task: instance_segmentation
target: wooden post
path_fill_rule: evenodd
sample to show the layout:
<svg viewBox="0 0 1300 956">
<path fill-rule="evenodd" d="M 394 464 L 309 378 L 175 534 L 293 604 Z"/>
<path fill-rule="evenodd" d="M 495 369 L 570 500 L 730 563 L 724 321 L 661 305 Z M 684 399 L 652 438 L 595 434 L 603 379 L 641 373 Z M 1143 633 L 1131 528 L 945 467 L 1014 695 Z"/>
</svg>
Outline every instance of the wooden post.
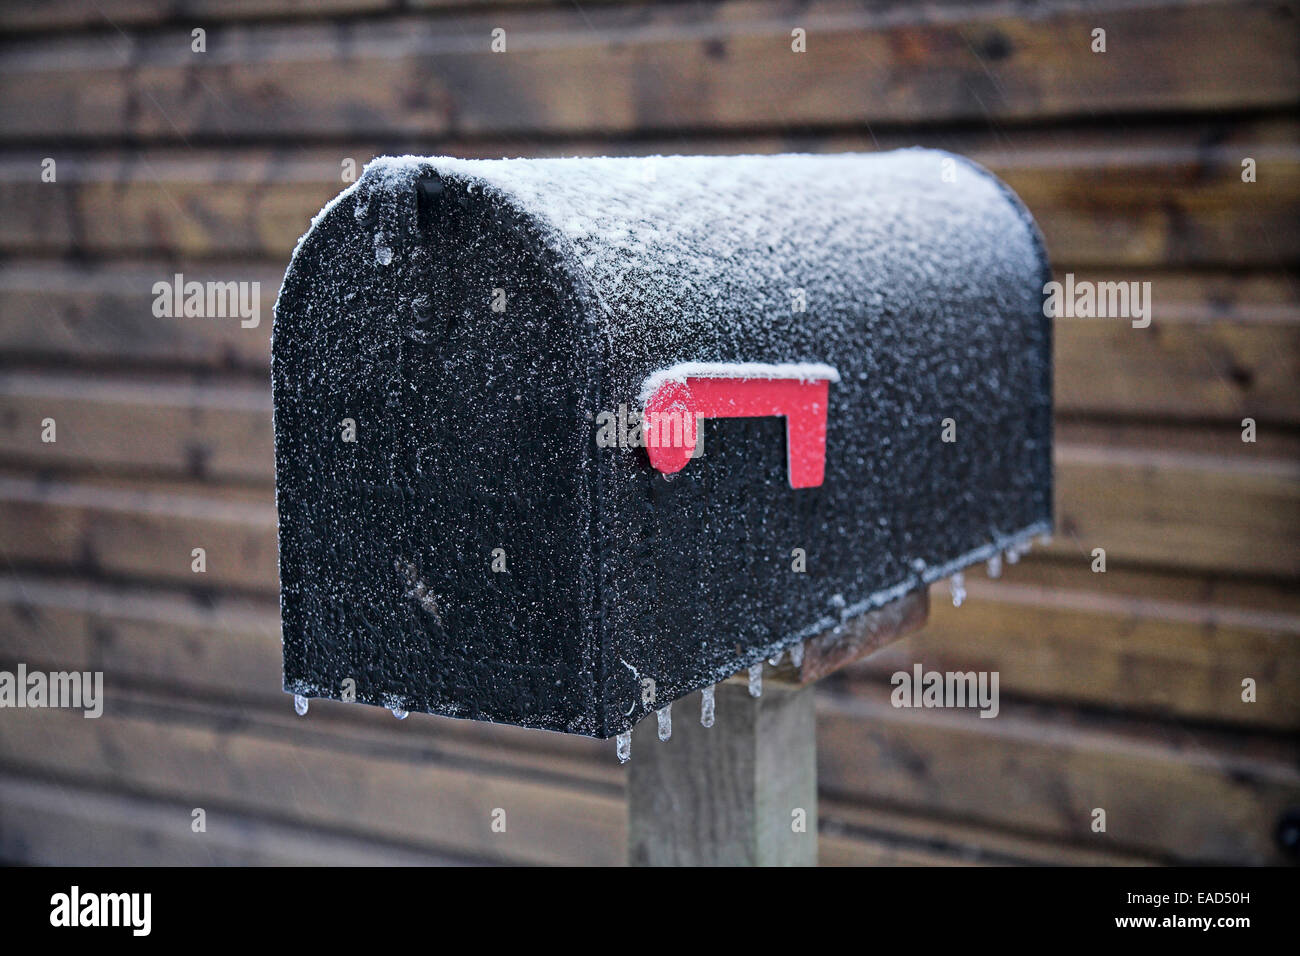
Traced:
<svg viewBox="0 0 1300 956">
<path fill-rule="evenodd" d="M 928 593 L 923 589 L 807 642 L 797 664 L 786 654 L 779 667 L 764 666 L 763 694 L 755 699 L 749 692 L 747 679 L 734 678 L 715 687 L 715 725 L 707 729 L 700 724 L 700 692 L 673 703 L 671 739 L 658 741 L 656 720 L 644 720 L 634 731 L 629 779 L 629 862 L 634 865 L 817 865 L 817 806 L 815 681 L 922 626 L 928 615 Z"/>
<path fill-rule="evenodd" d="M 715 725 L 707 729 L 700 724 L 701 695 L 696 693 L 674 703 L 672 739 L 659 742 L 655 720 L 642 721 L 634 733 L 629 780 L 630 862 L 635 865 L 815 865 L 817 861 L 817 811 L 814 688 L 770 685 L 759 698 L 751 697 L 744 682 L 727 682 L 715 688 Z"/>
</svg>

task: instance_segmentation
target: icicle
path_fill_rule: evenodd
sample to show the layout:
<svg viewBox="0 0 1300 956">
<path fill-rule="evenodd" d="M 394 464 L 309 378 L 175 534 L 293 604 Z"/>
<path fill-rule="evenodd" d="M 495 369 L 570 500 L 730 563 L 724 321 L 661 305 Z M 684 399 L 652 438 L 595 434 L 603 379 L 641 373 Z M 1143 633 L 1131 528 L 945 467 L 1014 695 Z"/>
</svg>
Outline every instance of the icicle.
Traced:
<svg viewBox="0 0 1300 956">
<path fill-rule="evenodd" d="M 778 650 L 775 654 L 768 658 L 768 663 L 772 666 L 778 666 L 782 658 L 783 654 L 783 650 Z"/>
<path fill-rule="evenodd" d="M 1041 547 L 1046 547 L 1050 546 L 1053 540 L 1053 536 L 1049 533 L 1044 533 L 1039 537 L 1038 542 Z"/>
<path fill-rule="evenodd" d="M 1001 551 L 993 553 L 995 554 L 987 560 L 987 573 L 989 578 L 999 578 L 1002 573 L 1003 561 Z"/>
<path fill-rule="evenodd" d="M 671 710 L 671 704 L 657 710 L 658 737 L 662 741 L 666 741 L 670 739 L 672 733 Z"/>
<path fill-rule="evenodd" d="M 1006 554 L 1006 559 L 1009 564 L 1017 564 L 1021 555 L 1021 545 L 1018 543 L 1014 543 L 1008 547 Z"/>
<path fill-rule="evenodd" d="M 305 716 L 308 712 L 309 706 L 309 702 L 306 696 L 294 694 L 294 707 L 295 711 L 298 716 Z"/>
<path fill-rule="evenodd" d="M 966 596 L 966 591 L 964 585 L 964 574 L 961 572 L 957 572 L 952 575 L 950 585 L 952 600 L 954 607 L 960 607 L 964 601 Z"/>
<path fill-rule="evenodd" d="M 616 735 L 616 754 L 621 765 L 630 759 L 631 739 L 631 731 Z"/>
<path fill-rule="evenodd" d="M 701 725 L 706 728 L 710 728 L 713 726 L 715 717 L 715 686 L 711 685 L 703 689 L 701 703 Z"/>
<path fill-rule="evenodd" d="M 748 690 L 751 697 L 757 698 L 761 696 L 762 690 L 763 662 L 760 661 L 750 666 L 748 673 Z"/>
<path fill-rule="evenodd" d="M 375 260 L 380 265 L 387 266 L 392 262 L 393 254 L 391 247 L 386 243 L 384 234 L 381 231 L 374 236 Z"/>
<path fill-rule="evenodd" d="M 393 714 L 396 719 L 401 720 L 407 719 L 408 711 L 396 706 L 391 708 Z"/>
<path fill-rule="evenodd" d="M 796 668 L 801 667 L 804 656 L 804 644 L 801 642 L 794 645 L 790 648 L 790 654 L 791 664 Z"/>
</svg>

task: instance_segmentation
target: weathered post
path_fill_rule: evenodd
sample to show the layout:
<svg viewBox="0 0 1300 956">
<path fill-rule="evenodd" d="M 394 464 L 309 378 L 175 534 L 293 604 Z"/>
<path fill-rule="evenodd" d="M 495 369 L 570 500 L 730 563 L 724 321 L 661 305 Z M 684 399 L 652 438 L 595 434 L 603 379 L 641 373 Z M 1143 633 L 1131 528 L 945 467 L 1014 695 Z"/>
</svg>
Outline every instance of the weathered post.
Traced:
<svg viewBox="0 0 1300 956">
<path fill-rule="evenodd" d="M 694 710 L 698 692 L 678 703 L 679 719 L 668 742 L 654 742 L 655 721 L 641 723 L 633 736 L 636 755 L 629 774 L 629 862 L 635 865 L 816 865 L 817 857 L 816 728 L 812 687 L 768 687 L 760 697 L 752 697 L 744 682 L 727 681 L 716 688 L 716 721 L 709 729 L 679 711 Z"/>
</svg>

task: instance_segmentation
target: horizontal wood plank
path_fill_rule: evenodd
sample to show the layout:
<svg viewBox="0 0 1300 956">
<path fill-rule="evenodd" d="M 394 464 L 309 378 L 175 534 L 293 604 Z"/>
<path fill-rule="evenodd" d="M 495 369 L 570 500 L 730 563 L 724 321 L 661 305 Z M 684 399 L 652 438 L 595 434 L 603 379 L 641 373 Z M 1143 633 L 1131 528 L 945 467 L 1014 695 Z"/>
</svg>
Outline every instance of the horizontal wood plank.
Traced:
<svg viewBox="0 0 1300 956">
<path fill-rule="evenodd" d="M 96 470 L 125 468 L 138 472 L 154 470 L 173 476 L 180 474 L 197 479 L 273 480 L 274 459 L 268 389 L 264 386 L 182 384 L 112 381 L 75 376 L 35 376 L 0 372 L 0 437 L 6 445 L 53 452 L 44 456 L 46 466 L 56 459 Z M 43 421 L 53 418 L 56 441 L 45 442 Z M 37 445 L 29 442 L 31 428 L 38 430 Z M 27 458 L 31 464 L 41 464 L 39 455 Z"/>
<path fill-rule="evenodd" d="M 196 479 L 243 479 L 267 483 L 275 478 L 269 387 L 250 385 L 167 384 L 157 381 L 108 381 L 80 376 L 37 376 L 0 372 L 0 436 L 7 445 L 30 449 L 28 462 L 37 466 L 62 462 L 99 470 L 156 471 L 172 477 L 183 475 Z M 46 442 L 44 421 L 54 420 L 56 441 Z M 36 428 L 35 445 L 30 440 L 31 428 Z M 39 450 L 47 450 L 42 463 Z"/>
<path fill-rule="evenodd" d="M 195 865 L 218 866 L 450 866 L 486 861 L 423 852 L 375 838 L 335 833 L 318 826 L 303 827 L 220 808 L 205 809 L 205 832 L 195 834 L 190 827 L 194 807 L 140 796 L 85 788 L 67 780 L 48 781 L 26 777 L 0 777 L 0 860 L 8 864 L 51 866 Z M 1112 854 L 1086 853 L 1037 840 L 985 830 L 832 804 L 824 809 L 820 845 L 821 864 L 829 866 L 917 866 L 1034 863 L 1088 865 L 1115 865 L 1133 861 Z"/>
<path fill-rule="evenodd" d="M 0 28 L 12 31 L 69 31 L 78 29 L 155 27 L 167 24 L 187 26 L 193 23 L 211 24 L 252 20 L 259 21 L 298 20 L 406 13 L 416 10 L 465 10 L 536 5 L 562 5 L 562 0 L 169 0 L 165 4 L 154 0 L 97 0 L 89 4 L 81 0 L 44 0 L 38 4 L 12 4 L 0 7 Z M 585 7 L 639 0 L 584 0 Z"/>
<path fill-rule="evenodd" d="M 1262 274 L 1234 280 L 1209 274 L 1156 274 L 1127 277 L 1123 281 L 1150 282 L 1151 325 L 1135 329 L 1131 320 L 1063 318 L 1055 320 L 1054 355 L 1055 404 L 1059 414 L 1170 421 L 1240 420 L 1244 417 L 1293 425 L 1300 421 L 1300 303 L 1291 298 L 1300 288 L 1281 279 L 1275 286 Z M 1118 273 L 1078 270 L 1075 279 L 1084 282 L 1116 281 Z M 1058 281 L 1068 271 L 1058 268 Z"/>
<path fill-rule="evenodd" d="M 272 309 L 283 275 L 283 268 L 226 263 L 184 267 L 185 280 L 202 282 L 239 280 L 258 283 L 260 320 L 255 327 L 239 319 L 158 318 L 153 313 L 155 282 L 174 282 L 175 266 L 162 262 L 115 263 L 93 266 L 27 260 L 0 264 L 0 353 L 6 361 L 150 368 L 248 369 L 268 381 Z"/>
<path fill-rule="evenodd" d="M 380 746 L 355 748 L 309 718 L 298 723 L 251 721 L 237 712 L 178 706 L 144 712 L 114 700 L 100 719 L 84 719 L 79 712 L 16 709 L 0 744 L 0 762 L 44 774 L 71 776 L 88 785 L 130 789 L 164 799 L 233 807 L 251 815 L 270 815 L 401 843 L 423 851 L 461 854 L 502 862 L 616 864 L 622 861 L 625 810 L 618 792 L 576 785 L 553 774 L 549 779 L 530 778 L 499 764 L 437 760 Z M 499 807 L 507 810 L 507 833 L 492 832 L 492 811 Z M 390 718 L 389 736 L 404 729 Z"/>
<path fill-rule="evenodd" d="M 67 31 L 92 28 L 135 28 L 165 24 L 185 25 L 262 18 L 314 18 L 402 11 L 405 6 L 467 5 L 484 0 L 418 0 L 414 5 L 407 0 L 169 0 L 165 4 L 152 0 L 96 0 L 92 4 L 79 0 L 45 0 L 38 4 L 10 4 L 0 7 L 0 28 L 10 31 Z"/>
<path fill-rule="evenodd" d="M 243 493 L 227 488 L 217 492 L 151 489 L 115 482 L 49 483 L 36 479 L 0 477 L 0 550 L 11 568 L 30 566 L 75 569 L 86 574 L 171 582 L 194 588 L 234 588 L 274 593 L 278 590 L 277 522 L 272 496 L 266 488 Z M 205 549 L 206 572 L 194 572 L 194 548 Z"/>
<path fill-rule="evenodd" d="M 54 783 L 26 778 L 0 777 L 0 859 L 9 864 L 52 866 L 448 866 L 464 862 L 456 857 L 415 851 L 374 840 L 287 825 L 269 819 L 232 812 L 219 806 L 204 807 L 204 831 L 192 831 L 194 806 L 88 789 L 66 781 Z"/>
<path fill-rule="evenodd" d="M 882 650 L 845 678 L 846 687 L 884 680 L 919 663 L 928 671 L 998 671 L 1002 693 L 1035 700 L 1064 702 L 1116 711 L 1291 731 L 1300 730 L 1300 609 L 1268 612 L 1252 604 L 1227 604 L 1220 601 L 1159 598 L 1142 589 L 1153 584 L 1150 575 L 1115 572 L 1094 575 L 1086 566 L 1063 565 L 1068 586 L 1043 580 L 1039 565 L 1023 562 L 992 582 L 980 570 L 967 575 L 968 598 L 959 609 L 952 605 L 946 585 L 935 585 L 930 620 L 921 632 Z M 1243 679 L 1255 681 L 1256 701 L 1243 702 Z"/>
<path fill-rule="evenodd" d="M 1003 705 L 996 719 L 982 719 L 972 710 L 897 709 L 883 692 L 826 698 L 819 725 L 819 777 L 827 794 L 857 803 L 903 806 L 1038 834 L 1083 848 L 1155 853 L 1169 859 L 1244 863 L 1285 862 L 1273 838 L 1278 819 L 1300 799 L 1300 773 L 1294 741 L 1283 745 L 1164 726 L 1141 729 L 1134 725 Z M 1106 810 L 1106 833 L 1092 832 L 1093 809 Z"/>
<path fill-rule="evenodd" d="M 1104 848 L 1087 848 L 1020 833 L 970 825 L 944 818 L 919 817 L 886 808 L 819 798 L 820 864 L 824 866 L 903 865 L 1009 865 L 1016 864 L 1090 866 L 1150 865 L 1154 859 L 1137 854 L 1117 853 Z"/>
<path fill-rule="evenodd" d="M 1293 578 L 1300 576 L 1300 462 L 1282 460 L 1257 461 L 1248 456 L 1202 456 L 1153 449 L 1058 445 L 1056 449 L 1056 520 L 1058 533 L 1048 552 L 1089 565 L 1097 548 L 1104 549 L 1109 562 L 1250 574 L 1268 574 Z"/>
<path fill-rule="evenodd" d="M 803 5 L 735 0 L 720 5 L 498 11 L 447 18 L 405 17 L 359 22 L 342 30 L 323 24 L 215 27 L 207 32 L 207 53 L 193 53 L 188 29 L 58 38 L 35 47 L 13 41 L 0 50 L 0 128 L 13 138 L 67 141 L 68 136 L 193 141 L 208 138 L 557 133 L 603 133 L 799 124 L 914 123 L 924 121 L 1000 121 L 1146 112 L 1287 107 L 1300 100 L 1295 9 L 1286 3 L 1113 3 L 1097 11 L 1055 4 L 1027 19 L 1006 6 L 872 8 L 837 1 Z M 1102 17 L 1108 31 L 1108 53 L 1092 53 L 1089 34 Z M 791 29 L 807 30 L 807 53 L 791 52 Z M 507 53 L 493 53 L 492 29 L 506 29 Z M 1163 63 L 1162 82 L 1150 82 L 1151 65 Z"/>
</svg>

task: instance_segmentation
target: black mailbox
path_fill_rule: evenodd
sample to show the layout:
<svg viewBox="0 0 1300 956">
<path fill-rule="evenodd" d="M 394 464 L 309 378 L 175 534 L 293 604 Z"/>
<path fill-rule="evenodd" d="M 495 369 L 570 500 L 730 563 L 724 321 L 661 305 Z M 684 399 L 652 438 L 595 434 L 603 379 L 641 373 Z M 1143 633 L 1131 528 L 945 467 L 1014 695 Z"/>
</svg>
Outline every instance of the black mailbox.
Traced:
<svg viewBox="0 0 1300 956">
<path fill-rule="evenodd" d="M 908 150 L 874 155 L 468 161 L 409 157 L 380 159 L 318 215 L 296 250 L 275 309 L 273 368 L 285 689 L 291 693 L 604 737 L 625 732 L 647 713 L 975 562 L 993 558 L 1052 527 L 1051 327 L 1041 308 L 1048 267 L 1040 235 L 1018 198 L 985 170 L 948 153 Z"/>
</svg>

